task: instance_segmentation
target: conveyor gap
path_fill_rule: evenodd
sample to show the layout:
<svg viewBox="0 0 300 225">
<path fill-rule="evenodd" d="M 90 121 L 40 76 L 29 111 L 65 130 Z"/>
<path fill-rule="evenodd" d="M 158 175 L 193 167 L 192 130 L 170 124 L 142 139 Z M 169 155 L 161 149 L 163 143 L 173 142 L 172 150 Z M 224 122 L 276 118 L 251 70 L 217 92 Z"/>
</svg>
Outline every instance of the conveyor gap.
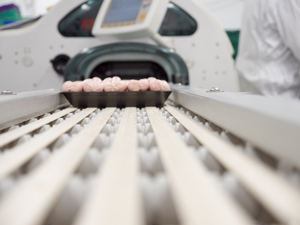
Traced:
<svg viewBox="0 0 300 225">
<path fill-rule="evenodd" d="M 65 137 L 69 135 L 66 133 L 60 137 L 47 147 L 41 151 L 25 164 L 16 170 L 11 174 L 3 180 L 0 183 L 0 198 L 8 193 L 18 184 L 20 180 L 21 180 L 27 177 L 25 176 L 32 171 L 52 156 L 52 155 L 58 148 L 54 148 L 56 143 L 60 144 L 59 148 L 60 146 L 61 147 L 71 138 L 66 138 L 68 139 L 67 141 Z M 5 150 L 2 154 L 5 154 L 5 151 L 10 151 L 10 148 L 14 147 L 19 144 L 21 144 L 20 139 L 23 139 L 21 138 L 4 147 L 4 151 Z M 43 116 L 41 117 L 48 116 L 48 112 Z M 54 113 L 59 111 L 61 110 L 56 110 L 52 112 Z M 32 136 L 30 136 L 30 138 L 23 141 L 26 141 L 32 138 Z M 30 135 L 29 134 L 23 136 L 27 137 Z M 78 109 L 77 113 L 81 112 Z M 99 114 L 102 111 L 98 111 Z M 74 114 L 69 117 L 69 118 L 74 115 Z M 38 135 L 37 133 L 33 135 Z M 54 126 L 50 127 L 51 128 Z M 1 158 L 1 154 L 0 155 Z"/>
<path fill-rule="evenodd" d="M 49 214 L 44 225 L 71 225 L 76 216 L 84 202 L 85 199 L 94 181 L 94 175 L 84 177 L 78 174 L 74 174 L 74 175 L 70 177 L 67 183 L 58 200 L 52 210 Z"/>
<path fill-rule="evenodd" d="M 0 199 L 2 195 L 2 197 L 11 191 L 19 182 L 21 180 L 25 178 L 27 173 L 34 168 L 40 164 L 50 156 L 50 154 L 49 149 L 44 149 L 36 156 L 24 165 L 23 166 L 19 168 L 3 180 L 0 183 Z M 2 148 L 1 149 L 3 155 L 7 151 L 19 144 L 21 144 L 20 140 L 25 139 L 32 138 L 31 134 L 36 132 L 35 131 L 25 135 L 17 140 L 10 143 Z M 27 124 L 31 121 L 36 121 L 38 117 L 39 118 L 40 118 L 49 113 L 46 113 L 41 116 L 32 118 L 26 122 L 20 123 L 17 125 L 20 126 L 20 127 Z M 0 156 L 1 158 L 1 153 Z"/>
<path fill-rule="evenodd" d="M 178 218 L 170 188 L 167 175 L 165 173 L 161 160 L 158 147 L 155 138 L 152 127 L 151 125 L 145 108 L 139 108 L 137 111 L 138 146 L 139 147 L 138 152 L 139 152 L 141 172 L 140 183 L 142 191 L 143 203 L 147 225 L 180 224 Z"/>
<path fill-rule="evenodd" d="M 4 180 L 0 181 L 0 201 L 5 196 L 10 193 L 13 188 L 17 186 L 24 177 L 24 174 L 21 173 L 20 170 L 18 170 L 16 171 L 3 179 Z"/>
<path fill-rule="evenodd" d="M 154 176 L 149 172 L 141 172 L 140 183 L 142 189 L 142 193 L 144 201 L 145 212 L 147 220 L 147 224 L 151 225 L 170 224 L 179 224 L 177 218 L 169 188 L 168 181 L 164 173 L 162 167 Z M 79 210 L 89 189 L 93 180 L 93 173 L 86 173 L 84 176 L 79 168 L 76 173 L 71 177 L 67 186 L 62 194 L 60 199 L 47 220 L 47 225 L 64 225 L 71 224 L 74 217 Z M 104 141 L 116 132 L 113 128 L 117 128 L 120 122 L 119 115 L 114 114 L 108 122 L 106 127 L 102 130 L 90 151 L 93 150 L 100 152 L 109 151 L 110 144 Z M 157 148 L 156 141 L 150 145 L 154 148 Z M 141 126 L 137 126 L 138 133 L 141 133 Z M 147 131 L 151 131 L 151 127 L 147 126 Z M 139 117 L 139 108 L 137 111 L 137 117 Z M 68 208 L 70 202 L 72 206 Z M 146 122 L 147 125 L 147 118 L 144 118 Z M 120 112 L 122 115 L 123 111 Z"/>
<path fill-rule="evenodd" d="M 119 124 L 124 113 L 124 109 L 117 109 L 113 114 L 107 123 L 99 134 L 96 140 L 87 153 L 87 154 L 78 168 L 70 178 L 64 190 L 61 194 L 56 204 L 53 208 L 47 219 L 45 224 L 50 225 L 70 225 L 73 221 L 80 210 L 90 189 L 95 178 L 95 175 L 105 160 L 105 156 L 108 152 L 115 134 L 117 130 Z M 93 119 L 101 115 L 99 109 L 85 118 Z M 84 127 L 88 124 L 82 124 L 83 119 L 80 124 Z M 75 138 L 76 134 L 71 138 Z"/>
<path fill-rule="evenodd" d="M 266 164 L 273 169 L 276 169 L 278 165 L 279 160 L 262 150 L 252 145 L 247 141 L 241 138 L 225 129 L 218 126 L 212 122 L 202 117 L 179 105 L 178 105 L 171 101 L 168 101 L 168 104 L 178 109 L 186 115 L 204 126 L 218 135 L 223 139 L 234 145 L 243 151 L 250 156 L 255 158 Z"/>
<path fill-rule="evenodd" d="M 85 158 L 81 164 L 76 172 L 76 174 L 77 174 L 83 177 L 87 177 L 92 175 L 96 173 L 99 169 L 103 163 L 111 145 L 120 123 L 123 115 L 124 113 L 124 109 L 117 109 L 116 111 L 111 117 L 107 123 L 99 134 L 95 141 L 89 150 Z"/>
<path fill-rule="evenodd" d="M 200 123 L 209 129 L 217 134 L 223 139 L 229 142 L 234 145 L 239 149 L 244 152 L 249 156 L 254 158 L 262 162 L 268 166 L 272 169 L 276 171 L 288 181 L 300 188 L 300 173 L 298 169 L 289 163 L 278 159 L 274 157 L 265 151 L 255 146 L 233 134 L 225 129 L 219 128 L 214 124 L 210 122 L 202 117 L 196 114 L 181 106 L 177 105 L 173 101 L 168 101 L 168 104 L 172 105 L 181 111 L 186 115 L 191 118 L 193 118 L 196 122 Z"/>
<path fill-rule="evenodd" d="M 167 111 L 163 108 L 160 108 L 161 114 L 179 136 L 187 145 L 193 154 L 198 158 L 200 163 L 203 163 L 206 167 L 211 173 L 212 179 L 219 185 L 237 201 L 255 220 L 267 222 L 269 224 L 276 222 L 263 207 L 255 199 L 243 186 L 234 175 L 229 172 L 214 156 L 210 154 L 204 146 L 190 133 Z M 195 114 L 191 113 L 187 113 L 188 110 L 181 108 L 180 112 L 181 111 L 186 115 L 191 118 L 195 118 Z M 211 130 L 215 132 L 220 129 Z"/>
<path fill-rule="evenodd" d="M 288 162 L 284 161 L 280 161 L 278 164 L 277 171 L 277 173 L 281 176 L 286 179 L 286 181 L 290 182 L 298 188 L 300 192 L 300 169 L 292 165 Z"/>
<path fill-rule="evenodd" d="M 143 109 L 137 109 L 137 118 L 138 140 L 138 150 L 140 159 L 141 171 L 142 173 L 146 173 L 150 176 L 155 176 L 155 174 L 160 173 L 164 173 L 164 170 L 161 161 L 160 157 L 159 152 L 155 138 L 149 119 L 145 110 Z"/>
<path fill-rule="evenodd" d="M 192 154 L 194 154 L 198 160 L 204 164 L 211 172 L 216 173 L 221 175 L 226 172 L 226 170 L 224 166 L 212 155 L 209 152 L 192 134 L 185 129 L 183 125 L 176 120 L 170 113 L 163 108 L 160 109 L 162 115 L 173 129 L 178 135 L 182 140 L 182 141 L 186 143 Z"/>
<path fill-rule="evenodd" d="M 23 126 L 40 119 L 49 114 L 52 114 L 60 111 L 64 109 L 69 108 L 64 106 L 59 108 L 52 110 L 48 112 L 43 113 L 40 115 L 38 115 L 28 119 L 25 119 L 24 121 L 16 123 L 16 124 L 11 125 L 8 127 L 4 128 L 0 128 L 0 135 L 7 132 L 8 131 L 16 129 Z"/>
<path fill-rule="evenodd" d="M 37 129 L 32 131 L 33 132 L 29 132 L 21 137 L 0 148 L 0 152 L 3 151 L 3 152 L 12 148 L 27 141 L 32 138 L 41 133 L 62 122 L 64 122 L 63 121 L 67 115 L 63 117 L 62 117 Z M 17 125 L 14 125 L 9 128 L 7 128 L 6 132 L 13 130 L 18 129 L 24 126 L 37 121 L 43 118 L 45 118 L 61 111 L 61 109 L 57 109 L 55 110 L 37 117 L 31 118 L 31 119 Z M 59 123 L 57 122 L 60 121 Z M 3 134 L 5 133 L 4 131 Z M 1 139 L 1 135 L 0 137 Z"/>
</svg>

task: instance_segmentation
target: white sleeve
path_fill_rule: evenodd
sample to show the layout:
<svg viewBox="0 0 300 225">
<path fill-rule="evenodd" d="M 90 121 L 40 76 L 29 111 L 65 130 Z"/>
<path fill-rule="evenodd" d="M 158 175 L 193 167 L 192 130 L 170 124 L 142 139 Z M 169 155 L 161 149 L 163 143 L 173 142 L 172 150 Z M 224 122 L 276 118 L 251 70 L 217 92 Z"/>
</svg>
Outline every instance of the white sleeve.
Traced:
<svg viewBox="0 0 300 225">
<path fill-rule="evenodd" d="M 274 11 L 273 15 L 276 22 L 277 29 L 282 39 L 282 40 L 285 44 L 293 53 L 293 54 L 297 59 L 300 63 L 300 1 L 298 0 L 277 0 L 277 2 L 274 6 Z"/>
</svg>

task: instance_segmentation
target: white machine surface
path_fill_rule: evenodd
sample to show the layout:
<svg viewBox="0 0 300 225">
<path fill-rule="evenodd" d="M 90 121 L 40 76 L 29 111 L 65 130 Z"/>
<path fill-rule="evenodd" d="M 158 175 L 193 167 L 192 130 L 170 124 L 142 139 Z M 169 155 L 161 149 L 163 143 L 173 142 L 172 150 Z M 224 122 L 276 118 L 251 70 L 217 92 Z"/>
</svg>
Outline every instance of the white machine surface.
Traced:
<svg viewBox="0 0 300 225">
<path fill-rule="evenodd" d="M 173 86 L 173 92 L 164 108 L 85 108 L 81 109 L 73 108 L 59 92 L 53 90 L 17 93 L 7 93 L 0 96 L 0 224 L 31 225 L 105 224 L 144 225 L 186 224 L 233 225 L 295 225 L 300 223 L 300 141 L 299 137 L 300 125 L 300 102 L 289 101 L 242 94 L 221 92 L 187 87 Z"/>
<path fill-rule="evenodd" d="M 161 46 L 163 52 L 169 50 L 183 59 L 188 69 L 189 86 L 208 88 L 215 86 L 227 91 L 238 91 L 238 83 L 232 55 L 233 50 L 228 38 L 223 30 L 207 10 L 196 0 L 178 0 L 170 1 L 166 14 L 159 32 L 148 37 L 138 38 L 133 36 L 126 40 L 118 41 L 111 39 L 105 40 L 92 36 L 92 30 L 96 35 L 98 30 L 94 26 L 95 18 L 104 18 L 105 14 L 101 9 L 102 0 L 87 1 L 83 0 L 62 0 L 42 18 L 19 28 L 0 31 L 0 68 L 1 72 L 0 83 L 0 90 L 27 91 L 54 88 L 59 90 L 64 80 L 63 72 L 69 58 L 73 59 L 78 54 L 89 49 L 110 44 L 127 43 L 136 43 Z M 119 54 L 108 54 L 96 60 L 117 67 L 123 62 L 131 64 L 140 62 L 152 66 L 162 68 L 167 71 L 170 82 L 172 74 L 168 70 L 166 62 L 160 58 L 141 53 L 136 55 L 130 52 Z M 84 75 L 84 78 L 90 77 L 92 72 L 98 69 L 100 65 L 91 63 Z M 96 23 L 101 23 L 101 19 L 97 19 Z M 160 14 L 167 9 L 160 9 Z M 162 47 L 169 45 L 172 49 Z M 105 1 L 103 5 L 107 4 L 111 1 Z M 52 64 L 55 64 L 55 71 Z"/>
</svg>

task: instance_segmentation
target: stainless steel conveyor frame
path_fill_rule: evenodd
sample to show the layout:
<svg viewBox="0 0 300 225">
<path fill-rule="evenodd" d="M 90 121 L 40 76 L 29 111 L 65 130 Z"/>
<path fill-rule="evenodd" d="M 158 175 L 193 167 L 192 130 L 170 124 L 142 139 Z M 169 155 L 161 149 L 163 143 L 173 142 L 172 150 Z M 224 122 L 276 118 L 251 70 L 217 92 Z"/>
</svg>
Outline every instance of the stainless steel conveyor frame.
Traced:
<svg viewBox="0 0 300 225">
<path fill-rule="evenodd" d="M 203 89 L 186 87 L 173 87 L 173 93 L 169 99 L 200 116 L 245 140 L 279 158 L 284 159 L 300 167 L 300 141 L 299 137 L 300 127 L 300 104 L 298 101 L 269 97 L 265 97 L 243 93 L 209 92 Z M 12 125 L 16 124 L 57 108 L 70 105 L 63 95 L 54 90 L 41 91 L 18 93 L 15 95 L 0 95 L 0 104 L 1 108 L 0 115 L 0 130 Z"/>
<path fill-rule="evenodd" d="M 300 102 L 296 100 L 291 100 L 272 97 L 264 97 L 247 93 L 208 92 L 207 90 L 187 87 L 174 88 L 173 95 L 169 98 L 177 104 L 182 106 L 192 111 L 215 124 L 258 147 L 281 159 L 286 160 L 299 168 L 300 166 L 300 141 L 299 137 L 300 127 Z"/>
</svg>

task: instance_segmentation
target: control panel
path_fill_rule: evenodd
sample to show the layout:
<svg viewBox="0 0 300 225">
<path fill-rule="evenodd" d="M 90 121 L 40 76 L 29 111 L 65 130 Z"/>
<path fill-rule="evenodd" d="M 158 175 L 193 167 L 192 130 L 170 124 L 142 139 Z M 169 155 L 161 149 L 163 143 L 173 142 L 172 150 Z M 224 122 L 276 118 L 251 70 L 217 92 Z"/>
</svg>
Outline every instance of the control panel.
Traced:
<svg viewBox="0 0 300 225">
<path fill-rule="evenodd" d="M 97 16 L 93 29 L 92 33 L 97 37 L 102 38 L 109 37 L 113 37 L 119 39 L 131 39 L 152 36 L 154 36 L 158 31 L 166 14 L 168 6 L 169 0 L 104 0 L 103 4 Z"/>
</svg>

